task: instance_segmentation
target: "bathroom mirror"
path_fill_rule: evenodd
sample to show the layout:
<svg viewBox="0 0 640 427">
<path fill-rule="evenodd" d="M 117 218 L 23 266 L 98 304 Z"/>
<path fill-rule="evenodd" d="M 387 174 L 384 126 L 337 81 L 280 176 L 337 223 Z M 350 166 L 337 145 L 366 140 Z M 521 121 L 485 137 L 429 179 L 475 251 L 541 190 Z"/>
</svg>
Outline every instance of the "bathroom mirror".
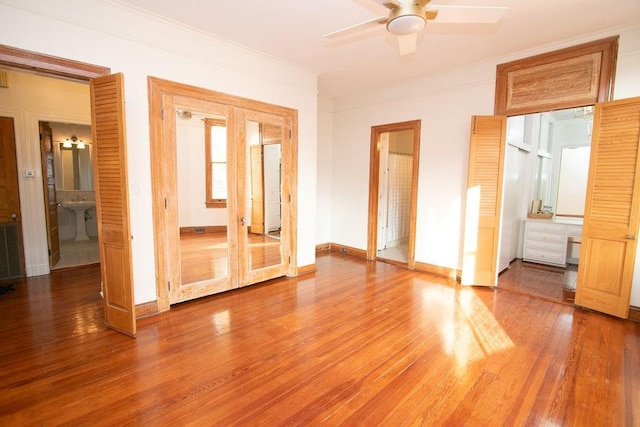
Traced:
<svg viewBox="0 0 640 427">
<path fill-rule="evenodd" d="M 59 155 L 59 167 L 56 171 L 57 178 L 59 178 L 60 184 L 59 188 L 63 190 L 93 190 L 93 174 L 91 158 L 91 143 L 85 143 L 85 148 L 79 149 L 76 144 L 69 148 L 63 147 L 63 143 L 59 143 L 58 149 Z"/>
<path fill-rule="evenodd" d="M 57 190 L 76 191 L 88 191 L 93 190 L 94 185 L 92 159 L 94 153 L 92 143 L 92 131 L 90 125 L 75 123 L 49 122 L 52 132 L 52 138 L 55 143 L 53 149 L 54 160 L 55 182 Z M 63 146 L 68 139 L 70 147 Z"/>
</svg>

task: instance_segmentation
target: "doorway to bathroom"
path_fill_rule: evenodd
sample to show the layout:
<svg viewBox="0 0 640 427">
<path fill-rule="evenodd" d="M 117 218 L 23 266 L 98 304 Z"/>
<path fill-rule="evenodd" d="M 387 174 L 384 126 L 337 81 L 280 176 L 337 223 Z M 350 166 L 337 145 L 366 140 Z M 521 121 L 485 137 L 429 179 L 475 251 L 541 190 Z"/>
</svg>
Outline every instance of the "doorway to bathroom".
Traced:
<svg viewBox="0 0 640 427">
<path fill-rule="evenodd" d="M 100 262 L 95 196 L 93 185 L 93 171 L 92 162 L 93 156 L 91 126 L 87 124 L 46 121 L 39 121 L 42 164 L 43 188 L 50 270 L 55 270 L 94 264 Z"/>
<path fill-rule="evenodd" d="M 410 268 L 415 268 L 415 244 L 418 166 L 421 122 L 417 120 L 372 127 L 371 140 L 369 214 L 367 259 L 378 259 Z"/>
</svg>

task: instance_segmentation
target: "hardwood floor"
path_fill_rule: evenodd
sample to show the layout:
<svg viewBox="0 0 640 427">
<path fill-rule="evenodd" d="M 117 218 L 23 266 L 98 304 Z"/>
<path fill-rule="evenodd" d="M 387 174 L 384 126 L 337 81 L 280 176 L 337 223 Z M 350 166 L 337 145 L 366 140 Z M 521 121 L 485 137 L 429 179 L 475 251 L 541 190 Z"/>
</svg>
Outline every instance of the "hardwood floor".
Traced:
<svg viewBox="0 0 640 427">
<path fill-rule="evenodd" d="M 500 289 L 507 290 L 526 295 L 534 296 L 552 301 L 572 303 L 574 299 L 577 280 L 577 272 L 578 266 L 570 264 L 565 268 L 556 267 L 527 262 L 517 259 L 510 263 L 510 267 L 499 274 L 498 279 L 498 286 Z"/>
<path fill-rule="evenodd" d="M 216 232 L 212 233 L 192 234 L 183 234 L 180 238 L 181 273 L 182 284 L 189 284 L 216 278 L 227 277 L 229 273 L 227 235 L 223 232 Z M 250 268 L 256 269 L 281 263 L 280 238 L 275 235 L 250 234 L 248 243 Z"/>
<path fill-rule="evenodd" d="M 138 338 L 132 339 L 103 327 L 98 267 L 59 272 L 14 283 L 16 290 L 0 295 L 0 425 L 320 425 L 561 425 L 640 426 L 640 324 L 505 291 L 462 287 L 449 280 L 343 255 L 327 253 L 317 257 L 317 273 L 295 278 L 285 278 L 173 306 L 169 312 L 138 320 Z"/>
</svg>

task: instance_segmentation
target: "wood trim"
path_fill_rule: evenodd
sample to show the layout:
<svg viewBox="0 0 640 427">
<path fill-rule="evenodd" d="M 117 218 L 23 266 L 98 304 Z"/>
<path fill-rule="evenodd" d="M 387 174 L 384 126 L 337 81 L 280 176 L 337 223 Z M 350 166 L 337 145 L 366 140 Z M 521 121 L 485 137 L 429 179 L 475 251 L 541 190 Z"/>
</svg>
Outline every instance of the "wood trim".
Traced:
<svg viewBox="0 0 640 427">
<path fill-rule="evenodd" d="M 640 307 L 630 306 L 629 309 L 628 319 L 633 321 L 640 322 Z"/>
<path fill-rule="evenodd" d="M 321 244 L 317 244 L 316 247 L 316 253 L 325 252 L 327 252 L 331 250 L 331 243 L 325 243 Z"/>
<path fill-rule="evenodd" d="M 219 233 L 227 233 L 227 226 L 225 225 L 223 226 L 192 226 L 180 227 L 180 235 L 198 234 Z"/>
<path fill-rule="evenodd" d="M 227 206 L 227 202 L 225 201 L 205 201 L 205 206 L 208 208 L 226 208 Z"/>
<path fill-rule="evenodd" d="M 208 208 L 215 208 L 226 207 L 227 203 L 226 199 L 212 197 L 213 189 L 213 167 L 214 163 L 220 164 L 221 163 L 228 164 L 228 158 L 225 159 L 225 162 L 212 162 L 212 127 L 223 127 L 228 130 L 227 121 L 215 118 L 205 118 L 205 154 L 204 158 L 205 166 L 205 206 Z M 224 142 L 228 145 L 228 139 Z"/>
<path fill-rule="evenodd" d="M 366 258 L 370 260 L 376 259 L 377 251 L 378 200 L 379 192 L 379 168 L 380 158 L 378 146 L 378 142 L 381 134 L 387 132 L 393 132 L 407 130 L 413 130 L 413 153 L 412 188 L 411 195 L 410 218 L 409 240 L 408 247 L 407 266 L 411 269 L 415 268 L 415 244 L 416 236 L 418 181 L 420 149 L 421 120 L 408 121 L 371 127 L 370 152 L 368 221 L 367 245 Z"/>
<path fill-rule="evenodd" d="M 12 47 L 0 44 L 0 65 L 14 69 L 26 70 L 52 76 L 57 76 L 86 81 L 94 78 L 111 74 L 110 68 L 44 54 Z"/>
<path fill-rule="evenodd" d="M 415 271 L 417 271 L 451 279 L 459 282 L 461 277 L 461 270 L 453 268 L 446 267 L 429 264 L 428 263 L 416 262 Z"/>
<path fill-rule="evenodd" d="M 354 256 L 360 258 L 369 259 L 368 256 L 367 251 L 339 244 L 331 243 L 330 246 L 330 251 L 335 253 L 339 253 L 345 255 Z"/>
<path fill-rule="evenodd" d="M 136 305 L 135 307 L 136 319 L 138 319 L 155 315 L 159 313 L 156 301 L 153 301 L 145 303 Z"/>
<path fill-rule="evenodd" d="M 152 164 L 151 168 L 152 178 L 152 195 L 154 230 L 162 230 L 165 224 L 164 200 L 167 196 L 163 190 L 161 177 L 165 175 L 161 160 L 165 154 L 166 147 L 162 144 L 163 136 L 162 111 L 163 97 L 179 97 L 195 101 L 220 104 L 236 111 L 231 118 L 235 117 L 239 110 L 261 112 L 285 118 L 291 130 L 290 147 L 288 158 L 283 155 L 282 162 L 288 162 L 290 173 L 288 186 L 289 194 L 282 196 L 290 200 L 288 217 L 289 239 L 285 247 L 288 245 L 289 253 L 285 254 L 289 261 L 286 274 L 292 278 L 298 274 L 297 261 L 297 193 L 298 181 L 297 174 L 298 112 L 294 109 L 253 100 L 149 76 L 148 78 L 150 139 Z M 169 310 L 170 303 L 167 285 L 167 266 L 169 261 L 166 255 L 171 242 L 166 242 L 162 239 L 155 239 L 156 277 L 156 286 L 158 309 L 161 312 Z M 236 123 L 230 120 L 228 124 L 230 129 L 235 129 Z M 233 227 L 235 219 L 229 218 Z M 228 230 L 233 235 L 234 229 Z"/>
<path fill-rule="evenodd" d="M 405 269 L 409 269 L 406 262 L 401 261 L 392 259 L 390 258 L 385 258 L 377 257 L 375 262 L 380 262 L 382 263 L 389 264 Z"/>
<path fill-rule="evenodd" d="M 317 271 L 317 267 L 315 263 L 309 265 L 298 267 L 298 276 L 306 274 L 314 273 Z"/>
<path fill-rule="evenodd" d="M 615 36 L 599 40 L 498 65 L 496 72 L 496 86 L 494 111 L 495 115 L 518 115 L 594 104 L 612 99 L 617 59 L 618 42 L 619 36 Z M 560 77 L 561 67 L 582 58 L 586 60 L 589 55 L 594 55 L 594 67 L 599 68 L 593 82 L 595 86 L 592 95 L 584 95 L 572 88 L 573 94 L 565 91 L 563 81 Z M 535 81 L 536 89 L 540 94 L 539 102 L 530 103 L 525 106 L 513 108 L 508 108 L 508 100 L 512 94 L 509 89 L 511 76 L 517 73 L 540 70 L 542 67 L 550 68 L 539 75 L 543 78 Z M 550 100 L 548 95 L 558 91 L 566 92 L 569 96 L 561 100 Z M 592 77 L 578 72 L 588 80 Z M 553 69 L 559 72 L 554 76 Z"/>
</svg>

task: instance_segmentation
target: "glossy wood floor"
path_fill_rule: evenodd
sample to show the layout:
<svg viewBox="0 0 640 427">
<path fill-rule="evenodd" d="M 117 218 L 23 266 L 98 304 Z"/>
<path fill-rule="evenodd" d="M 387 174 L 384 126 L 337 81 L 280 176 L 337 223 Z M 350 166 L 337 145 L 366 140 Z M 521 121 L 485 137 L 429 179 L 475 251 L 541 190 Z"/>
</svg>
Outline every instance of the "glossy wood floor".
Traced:
<svg viewBox="0 0 640 427">
<path fill-rule="evenodd" d="M 498 277 L 498 288 L 511 291 L 525 295 L 529 295 L 547 299 L 553 301 L 572 303 L 574 299 L 577 280 L 578 265 L 569 264 L 566 268 L 556 267 L 521 261 L 523 260 L 517 259 L 510 263 L 509 268 L 500 273 Z"/>
<path fill-rule="evenodd" d="M 295 279 L 282 279 L 173 306 L 168 313 L 139 320 L 137 340 L 105 329 L 102 322 L 98 267 L 64 271 L 14 284 L 16 289 L 0 296 L 0 426 L 38 425 L 377 425 L 518 426 L 523 425 L 640 426 L 640 324 L 500 290 L 463 288 L 441 278 L 336 254 L 325 254 L 317 258 L 318 272 Z"/>
<path fill-rule="evenodd" d="M 227 236 L 225 232 L 212 232 L 214 233 L 191 234 L 184 234 L 180 236 L 181 275 L 183 284 L 189 284 L 216 278 L 228 277 L 228 253 Z M 281 263 L 280 239 L 276 236 L 249 233 L 248 237 L 249 259 L 251 269 L 257 269 Z"/>
</svg>

